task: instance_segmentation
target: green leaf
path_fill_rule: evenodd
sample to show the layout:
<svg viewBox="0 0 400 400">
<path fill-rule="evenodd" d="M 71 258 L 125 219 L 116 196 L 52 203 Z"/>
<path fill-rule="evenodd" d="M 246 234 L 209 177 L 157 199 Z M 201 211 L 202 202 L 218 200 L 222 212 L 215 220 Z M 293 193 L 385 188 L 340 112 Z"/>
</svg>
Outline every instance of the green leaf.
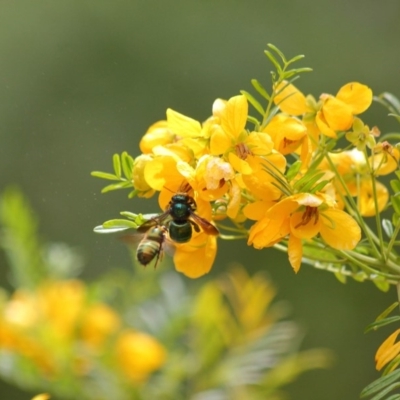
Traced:
<svg viewBox="0 0 400 400">
<path fill-rule="evenodd" d="M 91 171 L 91 176 L 92 176 L 104 179 L 111 180 L 119 180 L 119 179 L 116 175 L 109 173 L 98 171 L 93 171 L 92 173 Z"/>
<path fill-rule="evenodd" d="M 281 58 L 284 63 L 287 64 L 287 62 L 286 58 L 283 53 L 284 52 L 282 52 L 274 45 L 269 43 L 268 45 L 267 43 L 267 46 L 276 52 Z"/>
<path fill-rule="evenodd" d="M 385 398 L 385 400 L 400 400 L 400 394 L 394 394 L 389 397 Z M 372 398 L 371 400 L 373 400 Z"/>
<path fill-rule="evenodd" d="M 50 275 L 51 271 L 48 270 L 46 263 L 43 257 L 44 249 L 38 233 L 38 219 L 27 200 L 19 189 L 15 187 L 9 187 L 5 189 L 0 198 L 0 209 L 1 235 L 0 246 L 3 250 L 11 270 L 10 278 L 12 286 L 33 289 L 44 279 L 47 279 Z"/>
<path fill-rule="evenodd" d="M 96 226 L 93 230 L 95 233 L 102 234 L 108 234 L 121 232 L 131 228 L 126 226 L 122 226 L 106 227 L 99 225 L 100 226 Z"/>
<path fill-rule="evenodd" d="M 306 57 L 304 56 L 306 55 L 298 55 L 289 60 L 287 62 L 288 65 L 292 63 L 296 62 Z"/>
<path fill-rule="evenodd" d="M 294 184 L 294 188 L 300 191 L 305 192 L 309 191 L 313 186 L 325 173 L 323 172 L 318 172 L 314 173 L 308 173 Z"/>
<path fill-rule="evenodd" d="M 390 290 L 390 285 L 387 281 L 382 279 L 383 278 L 378 278 L 380 279 L 376 279 L 372 280 L 372 281 L 378 289 L 384 292 L 388 292 L 389 288 Z"/>
<path fill-rule="evenodd" d="M 379 378 L 367 386 L 363 389 L 360 395 L 360 398 L 364 398 L 373 394 L 379 392 L 384 389 L 391 384 L 399 379 L 400 379 L 400 370 L 397 370 L 385 376 Z"/>
<path fill-rule="evenodd" d="M 254 129 L 255 131 L 259 131 L 260 123 L 256 118 L 249 115 L 248 114 L 247 121 L 254 125 Z"/>
<path fill-rule="evenodd" d="M 392 189 L 395 193 L 399 193 L 400 191 L 400 181 L 398 180 L 391 180 L 390 183 L 390 185 Z"/>
<path fill-rule="evenodd" d="M 264 52 L 275 67 L 278 73 L 281 74 L 282 70 L 282 69 L 278 62 L 272 54 L 272 53 L 266 50 L 265 52 Z"/>
<path fill-rule="evenodd" d="M 295 178 L 300 170 L 302 164 L 303 163 L 299 160 L 292 164 L 286 173 L 286 177 L 289 183 L 293 178 Z"/>
<path fill-rule="evenodd" d="M 344 284 L 346 284 L 347 280 L 347 277 L 340 272 L 341 271 L 337 271 L 335 272 L 334 273 L 335 277 L 339 280 L 338 281 Z"/>
<path fill-rule="evenodd" d="M 139 225 L 134 222 L 126 219 L 114 219 L 106 221 L 102 224 L 103 228 L 107 228 L 122 227 L 132 228 L 136 229 L 138 226 Z"/>
<path fill-rule="evenodd" d="M 394 231 L 393 226 L 390 220 L 386 219 L 383 219 L 382 221 L 382 225 L 383 229 L 388 237 L 391 238 L 392 238 Z"/>
<path fill-rule="evenodd" d="M 297 75 L 301 73 L 308 72 L 312 72 L 313 70 L 314 69 L 307 67 L 303 67 L 305 68 L 298 68 L 290 70 L 290 72 L 293 72 L 293 75 Z"/>
<path fill-rule="evenodd" d="M 155 213 L 141 214 L 136 214 L 131 212 L 125 211 L 121 211 L 120 214 L 125 217 L 132 221 L 138 226 L 142 225 L 143 223 L 156 217 L 160 215 L 160 214 Z"/>
<path fill-rule="evenodd" d="M 135 189 L 133 190 L 128 194 L 128 198 L 131 199 L 137 196 L 139 192 L 139 190 Z"/>
<path fill-rule="evenodd" d="M 126 178 L 127 179 L 131 181 L 132 179 L 132 173 L 134 162 L 134 160 L 126 151 L 121 154 L 121 159 L 122 169 L 124 174 Z"/>
<path fill-rule="evenodd" d="M 356 273 L 354 273 L 351 275 L 354 280 L 358 282 L 364 282 L 367 278 L 367 276 L 364 271 L 360 271 Z"/>
<path fill-rule="evenodd" d="M 391 201 L 393 208 L 396 213 L 396 214 L 400 215 L 400 193 L 392 196 L 391 197 Z"/>
<path fill-rule="evenodd" d="M 399 306 L 399 302 L 397 301 L 392 304 L 379 315 L 376 319 L 376 321 L 384 319 L 397 307 Z"/>
<path fill-rule="evenodd" d="M 115 174 L 118 178 L 119 180 L 121 177 L 121 163 L 120 159 L 119 154 L 114 154 L 113 157 L 113 165 Z"/>
<path fill-rule="evenodd" d="M 101 193 L 106 193 L 110 191 L 121 189 L 129 188 L 133 186 L 132 185 L 130 182 L 124 181 L 125 182 L 121 182 L 109 185 L 105 187 L 101 190 Z"/>
<path fill-rule="evenodd" d="M 378 320 L 368 325 L 365 329 L 364 333 L 366 333 L 372 330 L 376 330 L 382 327 L 398 321 L 400 321 L 400 316 L 392 316 L 394 317 L 389 317 L 378 321 Z"/>
<path fill-rule="evenodd" d="M 136 219 L 142 214 L 138 214 L 126 211 L 124 211 L 120 212 L 121 215 L 125 217 L 134 221 L 136 221 Z"/>
<path fill-rule="evenodd" d="M 249 93 L 243 90 L 239 91 L 244 95 L 252 106 L 263 116 L 265 115 L 265 111 L 259 102 Z"/>
<path fill-rule="evenodd" d="M 327 184 L 331 182 L 331 180 L 324 180 L 318 183 L 313 187 L 311 191 L 312 193 L 316 193 L 322 190 Z"/>
<path fill-rule="evenodd" d="M 400 101 L 397 97 L 392 94 L 388 92 L 385 92 L 380 95 L 380 97 L 390 105 L 392 106 L 394 110 L 398 113 L 400 113 Z"/>
<path fill-rule="evenodd" d="M 270 96 L 267 91 L 257 79 L 253 79 L 252 78 L 251 83 L 257 92 L 263 97 L 267 100 L 270 101 Z"/>
</svg>

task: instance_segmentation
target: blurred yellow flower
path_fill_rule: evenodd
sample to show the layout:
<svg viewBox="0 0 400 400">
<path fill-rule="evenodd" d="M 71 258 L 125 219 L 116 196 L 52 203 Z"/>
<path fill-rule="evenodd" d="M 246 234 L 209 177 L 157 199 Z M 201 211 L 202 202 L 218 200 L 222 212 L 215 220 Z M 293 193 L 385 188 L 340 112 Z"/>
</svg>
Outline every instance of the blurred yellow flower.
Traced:
<svg viewBox="0 0 400 400">
<path fill-rule="evenodd" d="M 119 315 L 110 307 L 105 304 L 97 303 L 89 306 L 85 311 L 82 317 L 81 330 L 82 339 L 91 346 L 98 348 L 103 345 L 106 339 L 120 328 L 121 324 Z"/>
<path fill-rule="evenodd" d="M 165 361 L 166 357 L 166 351 L 162 345 L 149 335 L 131 330 L 126 330 L 118 336 L 115 349 L 118 366 L 129 380 L 139 383 L 144 381 L 148 376 L 150 374 L 161 367 Z"/>
<path fill-rule="evenodd" d="M 48 394 L 40 394 L 35 396 L 30 400 L 48 400 L 50 399 L 50 395 Z"/>
<path fill-rule="evenodd" d="M 43 284 L 38 290 L 37 294 L 39 307 L 42 313 L 43 322 L 51 326 L 51 331 L 58 339 L 69 340 L 74 333 L 80 315 L 85 304 L 86 292 L 86 288 L 82 281 L 76 280 L 68 280 L 66 281 L 49 281 Z"/>
</svg>

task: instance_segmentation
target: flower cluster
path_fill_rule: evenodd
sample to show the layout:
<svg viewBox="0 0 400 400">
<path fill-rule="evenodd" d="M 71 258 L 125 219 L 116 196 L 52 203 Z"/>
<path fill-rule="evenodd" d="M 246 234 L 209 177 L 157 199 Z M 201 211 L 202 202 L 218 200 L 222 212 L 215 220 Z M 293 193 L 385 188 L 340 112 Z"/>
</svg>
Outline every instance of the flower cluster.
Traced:
<svg viewBox="0 0 400 400">
<path fill-rule="evenodd" d="M 376 177 L 390 173 L 398 168 L 399 150 L 386 141 L 376 142 L 380 133 L 377 127 L 370 128 L 358 117 L 371 106 L 373 98 L 372 89 L 358 82 L 350 82 L 341 87 L 335 95 L 323 93 L 316 99 L 310 95 L 306 96 L 293 85 L 294 78 L 308 68 L 288 69 L 300 56 L 288 61 L 278 49 L 270 45 L 271 50 L 266 52 L 276 67 L 270 91 L 266 90 L 257 80 L 251 82 L 263 99 L 266 107 L 245 91 L 226 100 L 218 98 L 213 102 L 211 115 L 202 122 L 171 109 L 166 110 L 166 119 L 152 124 L 140 141 L 141 155 L 126 161 L 127 153 L 121 157 L 126 177 L 121 179 L 121 167 L 114 162 L 116 175 L 94 172 L 94 176 L 122 181 L 105 188 L 105 191 L 134 185 L 133 195 L 148 198 L 157 193 L 161 209 L 166 211 L 173 195 L 186 187 L 197 205 L 196 214 L 219 227 L 222 239 L 247 238 L 248 245 L 258 249 L 274 246 L 287 251 L 291 266 L 296 273 L 305 259 L 321 260 L 321 253 L 334 264 L 348 261 L 351 266 L 350 274 L 361 272 L 370 276 L 375 267 L 369 267 L 365 254 L 355 251 L 364 233 L 373 248 L 374 240 L 362 217 L 378 215 L 388 205 L 389 191 Z M 193 278 L 207 273 L 212 266 L 217 249 L 216 237 L 201 230 L 194 233 L 191 242 L 175 245 L 174 262 L 176 269 Z M 259 119 L 249 114 L 249 103 L 260 115 Z M 399 268 L 389 263 L 387 271 L 399 273 Z M 110 228 L 122 222 L 107 222 L 103 227 Z"/>
<path fill-rule="evenodd" d="M 107 354 L 108 360 L 127 382 L 135 384 L 141 383 L 164 363 L 167 351 L 150 335 L 124 327 L 118 313 L 105 303 L 91 301 L 86 285 L 80 280 L 46 281 L 34 291 L 19 289 L 6 301 L 1 304 L 0 323 L 0 349 L 16 355 L 39 374 L 53 380 L 64 378 L 70 375 L 75 377 L 86 378 L 97 369 Z"/>
</svg>

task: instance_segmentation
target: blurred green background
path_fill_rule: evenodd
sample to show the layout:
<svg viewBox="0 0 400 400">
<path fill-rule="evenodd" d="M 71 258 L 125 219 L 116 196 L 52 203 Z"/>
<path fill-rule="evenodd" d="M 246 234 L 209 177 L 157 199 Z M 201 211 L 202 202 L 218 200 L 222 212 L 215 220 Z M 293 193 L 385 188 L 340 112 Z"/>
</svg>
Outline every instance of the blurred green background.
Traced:
<svg viewBox="0 0 400 400">
<path fill-rule="evenodd" d="M 116 0 L 22 1 L 2 0 L 0 6 L 0 190 L 10 184 L 19 184 L 40 217 L 42 234 L 48 239 L 68 242 L 84 251 L 87 261 L 84 277 L 89 279 L 116 266 L 130 267 L 130 257 L 125 247 L 109 236 L 98 236 L 91 232 L 94 226 L 117 216 L 119 211 L 152 212 L 159 210 L 154 202 L 127 199 L 123 191 L 99 195 L 104 182 L 89 176 L 91 170 L 112 170 L 111 155 L 125 150 L 134 155 L 139 154 L 138 141 L 150 124 L 165 117 L 165 110 L 169 107 L 201 121 L 209 116 L 214 98 L 234 96 L 241 89 L 251 90 L 250 79 L 254 77 L 267 84 L 271 67 L 263 53 L 267 43 L 274 43 L 289 57 L 302 53 L 307 56 L 302 65 L 314 68 L 313 73 L 303 75 L 298 85 L 306 94 L 334 93 L 345 83 L 356 80 L 369 85 L 376 94 L 386 90 L 400 96 L 400 4 L 397 0 L 331 1 L 304 0 L 300 2 L 286 0 L 210 1 L 140 1 Z M 310 371 L 288 389 L 292 399 L 352 400 L 356 398 L 363 387 L 377 377 L 373 362 L 374 352 L 388 330 L 363 336 L 363 328 L 395 299 L 395 293 L 383 294 L 369 283 L 361 284 L 350 282 L 343 286 L 330 274 L 304 266 L 296 277 L 292 271 L 285 256 L 274 250 L 255 251 L 242 242 L 234 244 L 223 242 L 213 271 L 221 271 L 231 262 L 242 262 L 247 268 L 267 270 L 279 290 L 279 297 L 292 303 L 294 318 L 306 329 L 305 347 L 328 347 L 335 351 L 338 360 L 330 371 Z M 387 111 L 376 104 L 365 118 L 370 126 L 377 124 L 383 133 L 396 128 L 395 122 L 386 118 Z M 0 398 L 25 399 L 29 396 L 3 383 L 0 388 Z M 6 280 L 5 258 L 0 254 L 1 280 Z"/>
</svg>

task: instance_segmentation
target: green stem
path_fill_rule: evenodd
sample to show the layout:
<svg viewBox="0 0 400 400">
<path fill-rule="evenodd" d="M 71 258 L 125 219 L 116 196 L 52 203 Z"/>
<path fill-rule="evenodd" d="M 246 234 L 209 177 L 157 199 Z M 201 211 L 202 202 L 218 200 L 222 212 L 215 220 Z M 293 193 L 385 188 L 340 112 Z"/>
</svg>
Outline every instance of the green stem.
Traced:
<svg viewBox="0 0 400 400">
<path fill-rule="evenodd" d="M 230 232 L 234 232 L 244 236 L 244 237 L 248 237 L 248 233 L 246 229 L 242 228 L 238 228 L 227 226 L 223 224 L 219 223 L 217 223 L 217 227 Z"/>
<path fill-rule="evenodd" d="M 374 204 L 375 212 L 375 219 L 377 232 L 379 240 L 379 245 L 380 253 L 384 261 L 386 262 L 387 254 L 384 250 L 384 245 L 383 234 L 380 215 L 378 204 L 376 181 L 373 169 L 371 164 L 368 159 L 368 156 L 364 148 L 364 155 L 365 159 L 372 182 L 372 187 Z"/>
<path fill-rule="evenodd" d="M 396 237 L 398 236 L 400 229 L 400 218 L 391 237 L 386 250 L 388 257 L 391 255 L 395 256 L 391 253 L 391 251 L 393 246 L 397 243 L 396 241 Z"/>
<path fill-rule="evenodd" d="M 373 240 L 370 236 L 370 232 L 366 225 L 364 220 L 360 213 L 356 203 L 350 193 L 346 184 L 343 179 L 342 175 L 337 171 L 336 167 L 333 162 L 328 153 L 326 155 L 329 164 L 343 188 L 346 194 L 348 203 L 350 206 L 349 210 L 352 210 L 353 213 L 365 234 L 366 237 L 371 247 L 371 249 L 375 254 L 377 256 L 381 255 Z"/>
</svg>

